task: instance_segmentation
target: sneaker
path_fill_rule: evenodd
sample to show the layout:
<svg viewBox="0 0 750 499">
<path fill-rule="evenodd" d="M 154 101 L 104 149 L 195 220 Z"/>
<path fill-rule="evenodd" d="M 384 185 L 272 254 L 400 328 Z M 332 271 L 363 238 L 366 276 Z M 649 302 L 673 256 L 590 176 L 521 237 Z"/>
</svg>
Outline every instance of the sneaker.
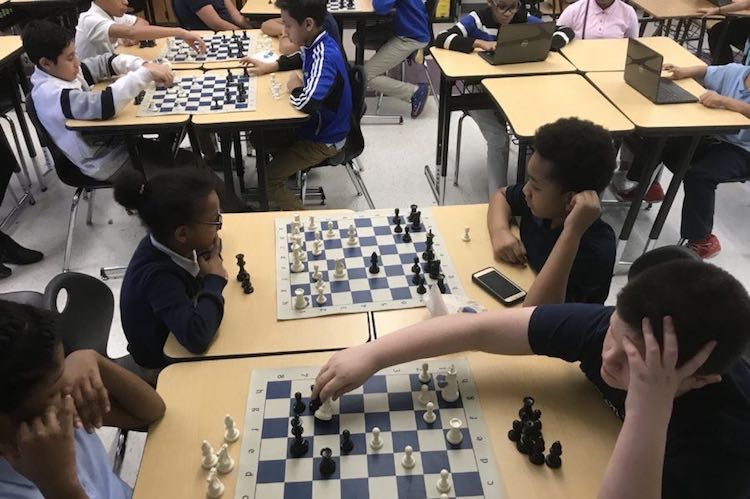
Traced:
<svg viewBox="0 0 750 499">
<path fill-rule="evenodd" d="M 2 252 L 1 263 L 7 263 L 23 265 L 28 264 L 35 263 L 43 259 L 43 255 L 41 252 L 25 248 L 16 242 L 9 236 L 0 232 L 0 251 Z"/>
<path fill-rule="evenodd" d="M 643 201 L 653 204 L 654 203 L 658 203 L 663 201 L 665 196 L 662 186 L 658 181 L 654 181 L 645 194 Z M 635 195 L 637 186 L 629 190 L 617 191 L 616 194 L 619 199 L 623 201 L 632 201 Z"/>
<path fill-rule="evenodd" d="M 703 259 L 707 259 L 717 255 L 721 250 L 721 244 L 717 237 L 713 234 L 709 234 L 706 238 L 698 240 L 688 240 L 687 247 L 690 249 Z"/>
<path fill-rule="evenodd" d="M 0 279 L 3 279 L 11 276 L 12 272 L 12 270 L 8 267 L 0 263 Z"/>
<path fill-rule="evenodd" d="M 411 117 L 416 118 L 423 112 L 428 96 L 428 87 L 427 83 L 418 83 L 417 89 L 414 93 L 411 98 Z"/>
</svg>

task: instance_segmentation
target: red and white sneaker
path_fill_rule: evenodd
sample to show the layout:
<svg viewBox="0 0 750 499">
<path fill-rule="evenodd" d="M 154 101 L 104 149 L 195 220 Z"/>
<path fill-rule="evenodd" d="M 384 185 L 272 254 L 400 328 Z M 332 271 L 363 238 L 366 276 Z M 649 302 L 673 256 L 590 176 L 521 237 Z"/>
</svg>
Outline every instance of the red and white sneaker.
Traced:
<svg viewBox="0 0 750 499">
<path fill-rule="evenodd" d="M 721 245 L 719 239 L 713 234 L 709 234 L 706 238 L 698 240 L 688 240 L 687 247 L 690 249 L 703 259 L 707 259 L 716 256 L 721 250 Z"/>
<path fill-rule="evenodd" d="M 645 194 L 643 201 L 652 204 L 661 202 L 664 200 L 665 194 L 659 181 L 654 181 Z M 636 188 L 625 191 L 617 191 L 616 193 L 617 197 L 623 201 L 632 201 L 635 195 Z"/>
</svg>

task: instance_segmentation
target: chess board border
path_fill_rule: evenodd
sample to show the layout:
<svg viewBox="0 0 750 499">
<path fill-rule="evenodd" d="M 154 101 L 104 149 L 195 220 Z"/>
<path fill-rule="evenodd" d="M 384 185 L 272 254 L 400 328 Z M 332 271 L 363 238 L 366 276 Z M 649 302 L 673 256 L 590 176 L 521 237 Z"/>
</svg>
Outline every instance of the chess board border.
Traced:
<svg viewBox="0 0 750 499">
<path fill-rule="evenodd" d="M 301 310 L 295 309 L 291 292 L 296 285 L 291 284 L 290 256 L 287 226 L 292 223 L 294 216 L 275 218 L 276 276 L 276 286 L 277 320 L 290 320 L 341 314 L 417 308 L 425 305 L 426 294 L 407 299 L 393 300 L 344 305 L 312 306 L 313 295 L 308 295 L 311 305 Z M 430 208 L 423 208 L 421 212 L 421 222 L 426 231 L 412 234 L 412 238 L 417 234 L 422 234 L 431 228 L 434 235 L 433 250 L 436 258 L 441 261 L 442 272 L 445 276 L 445 283 L 451 294 L 462 297 L 466 296 L 454 266 L 450 257 Z M 325 227 L 328 221 L 337 222 L 339 229 L 355 224 L 354 220 L 361 219 L 393 217 L 393 209 L 376 209 L 347 214 L 338 214 L 316 217 L 316 224 L 323 233 L 325 241 Z M 305 214 L 300 214 L 303 228 L 307 222 Z M 404 220 L 408 215 L 408 210 L 403 210 L 401 216 Z"/>
<path fill-rule="evenodd" d="M 136 116 L 143 117 L 177 115 L 194 115 L 237 112 L 254 112 L 257 108 L 257 76 L 249 74 L 247 86 L 246 108 L 238 109 L 231 107 L 226 107 L 223 102 L 224 96 L 220 95 L 222 103 L 221 109 L 211 109 L 209 105 L 206 109 L 190 111 L 185 110 L 183 107 L 181 111 L 173 110 L 168 112 L 156 111 L 149 111 L 148 107 L 158 92 L 165 89 L 157 88 L 154 84 L 150 84 L 146 90 L 142 101 L 137 110 Z M 183 80 L 200 80 L 208 78 L 212 78 L 217 80 L 226 79 L 226 76 L 208 75 L 204 75 L 198 76 L 185 76 L 181 78 L 175 78 L 174 85 L 180 85 Z"/>
<path fill-rule="evenodd" d="M 172 41 L 170 46 L 169 40 L 166 44 L 159 57 L 159 59 L 166 61 L 170 64 L 178 65 L 181 64 L 190 64 L 223 63 L 241 60 L 237 57 L 233 57 L 219 58 L 195 52 L 190 52 L 190 49 L 184 40 L 171 37 L 167 39 Z M 251 55 L 256 53 L 260 36 L 248 32 L 248 40 L 243 39 L 243 50 L 246 55 Z M 202 37 L 207 46 L 211 46 L 213 38 L 218 38 L 231 39 L 233 35 L 216 33 L 211 35 L 203 35 Z M 174 57 L 182 48 L 187 49 L 189 56 L 183 60 L 175 60 Z M 245 51 L 244 41 L 248 41 L 247 48 Z M 247 30 L 238 30 L 239 33 Z"/>
<path fill-rule="evenodd" d="M 423 362 L 428 362 L 434 380 L 438 375 L 446 373 L 451 365 L 456 369 L 462 406 L 466 417 L 464 423 L 472 438 L 471 444 L 476 460 L 477 470 L 481 479 L 485 499 L 503 499 L 504 495 L 501 476 L 495 461 L 490 438 L 485 424 L 477 390 L 467 360 L 460 358 L 449 359 L 426 359 L 393 366 L 377 372 L 375 376 L 409 375 L 419 373 Z M 277 369 L 254 369 L 251 373 L 239 459 L 236 470 L 237 478 L 234 499 L 269 499 L 256 497 L 256 489 L 261 450 L 267 383 L 271 381 L 309 380 L 312 384 L 320 368 L 308 366 Z M 454 497 L 456 493 L 452 490 L 449 496 Z M 290 405 L 294 398 L 289 398 Z"/>
</svg>

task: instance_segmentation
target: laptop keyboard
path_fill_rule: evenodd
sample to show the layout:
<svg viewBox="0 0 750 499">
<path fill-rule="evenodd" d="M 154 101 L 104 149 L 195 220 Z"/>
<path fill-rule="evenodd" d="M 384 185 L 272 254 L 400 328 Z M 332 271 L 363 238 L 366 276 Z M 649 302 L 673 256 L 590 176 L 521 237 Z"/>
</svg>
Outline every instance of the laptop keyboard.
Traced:
<svg viewBox="0 0 750 499">
<path fill-rule="evenodd" d="M 697 100 L 694 96 L 670 80 L 665 78 L 661 78 L 657 96 L 657 101 L 661 103 L 684 102 L 694 101 Z"/>
</svg>

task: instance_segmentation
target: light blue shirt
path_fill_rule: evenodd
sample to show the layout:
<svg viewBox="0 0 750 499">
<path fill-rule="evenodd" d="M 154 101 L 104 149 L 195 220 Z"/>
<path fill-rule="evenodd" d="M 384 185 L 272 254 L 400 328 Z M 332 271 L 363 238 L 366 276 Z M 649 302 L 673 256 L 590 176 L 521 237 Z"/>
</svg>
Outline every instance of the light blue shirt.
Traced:
<svg viewBox="0 0 750 499">
<path fill-rule="evenodd" d="M 750 72 L 750 67 L 741 64 L 734 63 L 721 66 L 708 66 L 704 80 L 705 87 L 716 92 L 721 95 L 742 101 L 746 103 L 750 104 L 750 90 L 745 87 L 745 80 Z M 728 134 L 717 136 L 717 138 L 742 148 L 750 152 L 750 129 L 745 129 L 736 134 Z"/>
<path fill-rule="evenodd" d="M 84 429 L 77 429 L 75 433 L 75 439 L 78 480 L 90 499 L 129 499 L 133 496 L 131 488 L 112 472 L 108 457 L 100 439 L 96 434 L 88 434 Z M 4 499 L 45 499 L 35 485 L 14 470 L 7 460 L 0 456 L 0 497 Z M 49 470 L 51 474 L 57 470 Z"/>
</svg>

